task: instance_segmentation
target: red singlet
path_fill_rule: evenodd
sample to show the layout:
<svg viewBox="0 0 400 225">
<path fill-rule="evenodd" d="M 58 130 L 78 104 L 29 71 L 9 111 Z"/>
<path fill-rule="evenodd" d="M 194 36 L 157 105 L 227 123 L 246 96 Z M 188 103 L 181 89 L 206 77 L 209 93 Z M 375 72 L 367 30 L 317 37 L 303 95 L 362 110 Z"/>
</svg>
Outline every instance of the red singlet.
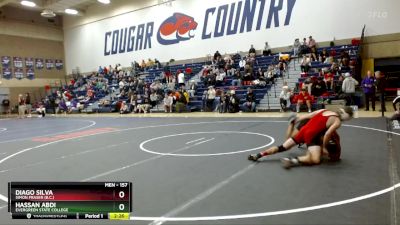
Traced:
<svg viewBox="0 0 400 225">
<path fill-rule="evenodd" d="M 323 113 L 327 110 L 323 110 L 317 114 L 312 118 L 302 127 L 298 133 L 293 139 L 296 143 L 300 143 L 311 144 L 314 138 L 327 129 L 326 124 L 330 116 L 324 116 Z"/>
</svg>

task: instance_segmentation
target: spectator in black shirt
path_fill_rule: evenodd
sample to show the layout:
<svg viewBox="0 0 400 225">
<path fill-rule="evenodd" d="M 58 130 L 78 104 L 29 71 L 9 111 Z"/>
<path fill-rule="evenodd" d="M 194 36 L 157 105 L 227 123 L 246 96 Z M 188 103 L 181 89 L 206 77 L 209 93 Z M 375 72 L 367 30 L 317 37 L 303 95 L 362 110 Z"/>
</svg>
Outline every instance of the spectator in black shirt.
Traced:
<svg viewBox="0 0 400 225">
<path fill-rule="evenodd" d="M 218 58 L 221 58 L 221 54 L 218 52 L 220 51 L 216 51 L 214 54 L 213 60 L 216 61 L 217 61 Z"/>
<path fill-rule="evenodd" d="M 253 46 L 252 44 L 249 50 L 249 55 L 252 59 L 253 58 L 256 56 L 256 51 L 254 47 Z"/>
<path fill-rule="evenodd" d="M 375 72 L 376 78 L 376 84 L 378 92 L 380 93 L 381 109 L 380 111 L 383 112 L 381 111 L 385 112 L 386 111 L 385 102 L 385 92 L 386 82 L 386 78 L 382 72 L 378 71 Z"/>
<path fill-rule="evenodd" d="M 326 91 L 326 85 L 324 81 L 323 82 L 323 77 L 318 77 L 318 78 L 312 85 L 311 90 L 311 94 L 314 96 L 319 97 L 325 93 Z"/>
<path fill-rule="evenodd" d="M 246 101 L 242 106 L 243 111 L 248 112 L 255 112 L 256 104 L 256 97 L 251 88 L 248 88 L 247 91 L 248 91 L 246 97 Z"/>
<path fill-rule="evenodd" d="M 10 114 L 11 113 L 10 110 L 10 101 L 7 99 L 3 99 L 2 104 L 4 111 L 6 114 Z"/>
</svg>

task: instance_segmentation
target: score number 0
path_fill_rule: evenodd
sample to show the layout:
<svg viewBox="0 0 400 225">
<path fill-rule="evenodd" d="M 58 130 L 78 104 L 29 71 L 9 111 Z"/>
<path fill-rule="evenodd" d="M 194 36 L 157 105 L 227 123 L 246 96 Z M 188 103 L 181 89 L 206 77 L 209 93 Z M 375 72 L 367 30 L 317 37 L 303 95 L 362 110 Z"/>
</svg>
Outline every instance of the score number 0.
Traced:
<svg viewBox="0 0 400 225">
<path fill-rule="evenodd" d="M 120 191 L 119 194 L 118 194 L 121 199 L 122 199 L 126 196 L 125 195 L 124 191 Z M 122 211 L 125 209 L 125 205 L 123 204 L 119 204 L 119 210 Z"/>
</svg>

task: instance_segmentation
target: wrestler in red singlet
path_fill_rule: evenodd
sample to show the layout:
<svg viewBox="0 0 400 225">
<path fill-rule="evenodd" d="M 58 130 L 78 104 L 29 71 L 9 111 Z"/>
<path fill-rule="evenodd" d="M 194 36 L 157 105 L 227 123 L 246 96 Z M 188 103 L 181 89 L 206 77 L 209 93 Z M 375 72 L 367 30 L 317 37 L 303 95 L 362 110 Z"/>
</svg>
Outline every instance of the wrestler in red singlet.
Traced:
<svg viewBox="0 0 400 225">
<path fill-rule="evenodd" d="M 323 113 L 327 110 L 323 110 L 317 114 L 307 122 L 307 124 L 302 127 L 299 132 L 293 139 L 297 144 L 302 143 L 304 143 L 308 145 L 312 143 L 314 138 L 320 134 L 326 131 L 327 127 L 326 126 L 327 120 L 328 120 L 330 116 L 324 116 Z"/>
</svg>

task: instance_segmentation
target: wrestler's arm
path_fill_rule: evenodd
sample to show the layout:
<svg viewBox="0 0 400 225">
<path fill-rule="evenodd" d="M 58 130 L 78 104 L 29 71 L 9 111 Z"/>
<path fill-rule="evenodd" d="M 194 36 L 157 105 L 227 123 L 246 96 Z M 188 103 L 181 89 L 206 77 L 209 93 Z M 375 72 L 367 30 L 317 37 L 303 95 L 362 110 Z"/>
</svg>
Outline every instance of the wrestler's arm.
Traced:
<svg viewBox="0 0 400 225">
<path fill-rule="evenodd" d="M 333 122 L 331 126 L 329 126 L 329 127 L 325 134 L 323 138 L 323 149 L 326 150 L 326 147 L 333 133 L 341 126 L 341 122 L 339 118 L 335 117 L 335 121 Z"/>
</svg>

